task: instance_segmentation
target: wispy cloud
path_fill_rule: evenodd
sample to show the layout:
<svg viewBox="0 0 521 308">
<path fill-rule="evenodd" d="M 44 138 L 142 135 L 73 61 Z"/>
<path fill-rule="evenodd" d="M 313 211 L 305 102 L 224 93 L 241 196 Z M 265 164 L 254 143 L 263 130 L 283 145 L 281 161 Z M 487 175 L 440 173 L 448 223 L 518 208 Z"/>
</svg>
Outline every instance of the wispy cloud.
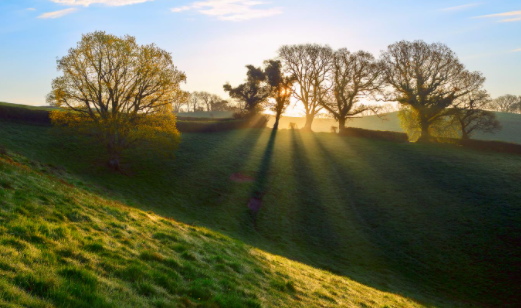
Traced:
<svg viewBox="0 0 521 308">
<path fill-rule="evenodd" d="M 519 49 L 513 50 L 512 53 L 514 53 L 521 52 L 521 48 Z"/>
<path fill-rule="evenodd" d="M 184 7 L 172 8 L 171 10 L 172 12 L 177 13 L 189 10 L 192 8 L 189 6 L 182 6 Z"/>
<path fill-rule="evenodd" d="M 510 11 L 512 12 L 507 12 L 503 13 L 479 16 L 475 18 L 499 18 L 499 22 L 514 22 L 521 21 L 521 11 Z"/>
<path fill-rule="evenodd" d="M 153 0 L 49 0 L 52 2 L 60 4 L 75 6 L 83 6 L 87 7 L 93 4 L 103 4 L 109 6 L 123 6 L 152 1 L 155 1 Z"/>
<path fill-rule="evenodd" d="M 475 7 L 481 4 L 482 3 L 472 3 L 468 4 L 457 6 L 445 8 L 441 9 L 441 11 L 460 11 L 472 8 L 473 7 Z"/>
<path fill-rule="evenodd" d="M 68 8 L 70 9 L 66 9 L 52 12 L 45 13 L 39 16 L 38 18 L 43 19 L 52 19 L 59 18 L 72 13 L 76 11 L 78 9 L 74 8 Z"/>
<path fill-rule="evenodd" d="M 254 19 L 269 17 L 282 14 L 282 9 L 278 7 L 266 8 L 259 8 L 259 6 L 270 4 L 262 1 L 246 0 L 209 0 L 203 1 L 195 2 L 189 6 L 180 7 L 171 9 L 171 11 L 177 13 L 190 10 L 194 10 L 202 14 L 215 17 L 221 20 L 228 21 L 244 21 Z"/>
<path fill-rule="evenodd" d="M 34 8 L 28 8 L 25 10 L 30 11 L 36 11 L 36 9 Z"/>
</svg>

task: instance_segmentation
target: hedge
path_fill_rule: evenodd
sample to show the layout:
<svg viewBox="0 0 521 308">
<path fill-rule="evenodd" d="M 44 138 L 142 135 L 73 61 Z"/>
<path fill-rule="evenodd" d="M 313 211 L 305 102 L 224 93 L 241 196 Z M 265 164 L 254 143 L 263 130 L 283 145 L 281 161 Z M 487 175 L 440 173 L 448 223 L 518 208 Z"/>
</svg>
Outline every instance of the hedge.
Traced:
<svg viewBox="0 0 521 308">
<path fill-rule="evenodd" d="M 15 121 L 25 122 L 34 123 L 32 124 L 50 125 L 51 123 L 49 116 L 49 111 L 45 110 L 33 109 L 16 106 L 9 106 L 4 104 L 0 104 L 0 119 Z"/>
<path fill-rule="evenodd" d="M 358 128 L 349 127 L 339 133 L 341 134 L 339 135 L 350 136 L 368 138 L 373 139 L 386 140 L 396 142 L 408 142 L 408 137 L 406 133 L 394 132 L 388 131 L 370 130 Z"/>
</svg>

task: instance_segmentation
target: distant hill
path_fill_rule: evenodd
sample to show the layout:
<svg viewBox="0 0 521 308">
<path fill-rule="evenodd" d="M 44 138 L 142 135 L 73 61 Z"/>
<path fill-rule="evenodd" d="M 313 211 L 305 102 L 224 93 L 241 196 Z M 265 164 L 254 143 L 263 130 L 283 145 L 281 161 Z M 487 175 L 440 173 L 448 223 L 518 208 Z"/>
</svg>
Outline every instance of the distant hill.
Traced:
<svg viewBox="0 0 521 308">
<path fill-rule="evenodd" d="M 494 140 L 508 142 L 521 143 L 521 114 L 501 113 L 497 112 L 497 116 L 503 127 L 502 130 L 494 134 L 489 134 L 478 132 L 474 137 L 475 139 L 488 140 Z M 399 112 L 393 112 L 385 115 L 382 119 L 376 116 L 371 116 L 354 119 L 348 122 L 347 126 L 375 130 L 386 130 L 390 131 L 403 132 L 397 114 Z M 333 119 L 322 119 L 315 119 L 313 123 L 313 131 L 318 132 L 330 132 L 332 126 L 338 126 L 338 123 Z M 303 127 L 305 122 L 305 118 L 286 117 L 282 117 L 280 125 L 281 128 L 289 128 L 289 123 L 293 122 L 297 124 L 299 128 Z M 272 117 L 268 125 L 272 127 L 275 119 Z"/>
</svg>

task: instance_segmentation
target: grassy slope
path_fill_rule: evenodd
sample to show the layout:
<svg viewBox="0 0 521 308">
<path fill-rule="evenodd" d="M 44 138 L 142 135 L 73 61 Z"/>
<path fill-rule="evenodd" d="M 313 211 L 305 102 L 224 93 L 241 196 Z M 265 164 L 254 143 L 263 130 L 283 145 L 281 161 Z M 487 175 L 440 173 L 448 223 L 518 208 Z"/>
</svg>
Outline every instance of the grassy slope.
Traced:
<svg viewBox="0 0 521 308">
<path fill-rule="evenodd" d="M 420 307 L 412 301 L 367 287 L 353 281 L 266 253 L 206 229 L 190 226 L 108 200 L 69 184 L 62 179 L 75 180 L 61 169 L 27 160 L 19 156 L 11 157 L 0 155 L 0 307 L 260 307 L 369 307 Z"/>
<path fill-rule="evenodd" d="M 228 133 L 206 134 L 185 134 L 175 161 L 164 161 L 151 156 L 143 149 L 127 159 L 133 164 L 128 176 L 109 173 L 102 166 L 100 153 L 87 144 L 61 135 L 53 135 L 49 129 L 9 123 L 0 123 L 0 142 L 30 158 L 62 167 L 77 176 L 72 181 L 77 186 L 163 216 L 208 227 L 275 254 L 332 271 L 380 290 L 403 294 L 419 302 L 444 307 L 463 302 L 486 306 L 517 306 L 520 302 L 521 287 L 513 282 L 521 273 L 518 265 L 521 259 L 521 213 L 520 202 L 521 160 L 519 156 L 479 152 L 443 146 L 400 144 L 334 136 L 330 134 L 304 134 L 283 130 L 273 137 L 269 131 L 241 130 Z M 247 208 L 249 197 L 263 195 L 264 203 L 255 224 Z M 229 180 L 231 173 L 246 173 L 256 178 L 256 182 L 238 184 Z"/>
<path fill-rule="evenodd" d="M 487 134 L 478 131 L 474 137 L 475 139 L 490 140 L 495 140 L 509 142 L 521 143 L 521 114 L 501 113 L 497 112 L 497 116 L 503 127 L 502 130 L 494 134 Z M 371 116 L 357 119 L 354 119 L 348 123 L 348 126 L 374 130 L 384 130 L 402 132 L 399 120 L 397 116 L 397 112 L 387 114 L 385 121 L 375 116 Z M 330 132 L 331 126 L 338 126 L 338 123 L 332 119 L 315 119 L 313 126 L 314 132 Z M 282 128 L 287 128 L 290 122 L 294 122 L 303 128 L 305 120 L 302 118 L 283 117 L 280 124 Z M 272 117 L 270 125 L 273 125 L 274 120 Z"/>
</svg>

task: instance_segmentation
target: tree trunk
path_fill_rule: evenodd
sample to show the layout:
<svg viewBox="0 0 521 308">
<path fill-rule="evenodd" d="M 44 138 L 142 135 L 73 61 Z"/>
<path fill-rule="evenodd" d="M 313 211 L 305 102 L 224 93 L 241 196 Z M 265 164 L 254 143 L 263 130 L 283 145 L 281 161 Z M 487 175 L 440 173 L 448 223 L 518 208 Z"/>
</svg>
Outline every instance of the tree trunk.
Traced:
<svg viewBox="0 0 521 308">
<path fill-rule="evenodd" d="M 280 120 L 281 116 L 281 115 L 282 114 L 278 113 L 276 114 L 276 118 L 274 126 L 273 125 L 273 130 L 278 130 Z"/>
<path fill-rule="evenodd" d="M 462 130 L 462 140 L 466 141 L 470 139 L 470 135 L 464 130 Z"/>
<path fill-rule="evenodd" d="M 304 131 L 312 131 L 312 125 L 314 118 L 314 114 L 307 114 L 306 116 L 306 120 L 305 124 L 303 128 Z"/>
<path fill-rule="evenodd" d="M 430 134 L 429 127 L 430 126 L 427 120 L 423 118 L 420 118 L 421 134 L 417 142 L 421 143 L 426 142 L 431 142 L 432 140 L 432 138 Z"/>
<path fill-rule="evenodd" d="M 339 118 L 339 134 L 341 134 L 345 132 L 346 128 L 346 119 L 344 118 Z"/>
</svg>

